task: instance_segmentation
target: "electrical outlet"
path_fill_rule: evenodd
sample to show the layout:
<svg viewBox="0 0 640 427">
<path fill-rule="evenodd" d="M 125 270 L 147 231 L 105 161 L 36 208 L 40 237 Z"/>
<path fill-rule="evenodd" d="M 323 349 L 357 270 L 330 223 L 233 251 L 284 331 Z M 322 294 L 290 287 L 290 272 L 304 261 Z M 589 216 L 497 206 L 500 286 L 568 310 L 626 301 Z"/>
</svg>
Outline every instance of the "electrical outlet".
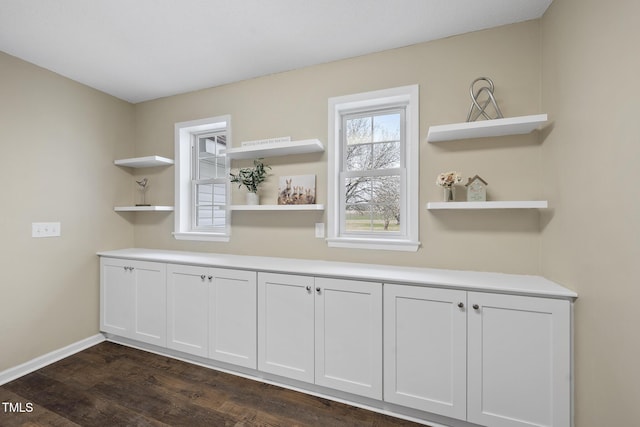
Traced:
<svg viewBox="0 0 640 427">
<path fill-rule="evenodd" d="M 315 237 L 318 238 L 324 238 L 325 236 L 325 224 L 323 223 L 316 223 L 315 226 Z"/>
<path fill-rule="evenodd" d="M 61 226 L 60 222 L 43 222 L 41 223 L 32 223 L 32 237 L 36 238 L 49 237 L 57 237 L 61 235 Z"/>
</svg>

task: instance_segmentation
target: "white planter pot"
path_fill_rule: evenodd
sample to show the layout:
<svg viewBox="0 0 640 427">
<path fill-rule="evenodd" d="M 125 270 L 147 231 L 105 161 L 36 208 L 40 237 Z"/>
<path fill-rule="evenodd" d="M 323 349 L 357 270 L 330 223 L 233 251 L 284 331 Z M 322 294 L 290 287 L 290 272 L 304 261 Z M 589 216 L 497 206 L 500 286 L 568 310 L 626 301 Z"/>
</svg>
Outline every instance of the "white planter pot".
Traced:
<svg viewBox="0 0 640 427">
<path fill-rule="evenodd" d="M 248 192 L 246 195 L 246 204 L 249 205 L 259 205 L 259 195 L 256 193 Z"/>
</svg>

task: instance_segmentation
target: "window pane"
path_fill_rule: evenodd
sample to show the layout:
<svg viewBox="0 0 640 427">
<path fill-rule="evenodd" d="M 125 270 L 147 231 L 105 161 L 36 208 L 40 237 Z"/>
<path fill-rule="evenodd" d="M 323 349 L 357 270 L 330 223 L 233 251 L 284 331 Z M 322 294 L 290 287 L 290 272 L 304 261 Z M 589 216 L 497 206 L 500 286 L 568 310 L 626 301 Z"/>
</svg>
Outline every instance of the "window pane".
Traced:
<svg viewBox="0 0 640 427">
<path fill-rule="evenodd" d="M 373 142 L 396 141 L 400 139 L 400 113 L 394 113 L 392 114 L 378 115 L 373 117 Z"/>
<path fill-rule="evenodd" d="M 370 177 L 355 177 L 347 178 L 345 182 L 346 190 L 345 221 L 345 232 L 400 232 L 400 176 Z"/>
<path fill-rule="evenodd" d="M 225 195 L 226 188 L 225 184 L 196 184 L 196 213 L 195 217 L 196 227 L 223 227 L 226 223 L 226 212 L 224 208 L 226 198 Z"/>
<path fill-rule="evenodd" d="M 196 222 L 198 227 L 211 226 L 213 223 L 213 206 L 201 206 L 197 208 L 197 215 Z"/>
<path fill-rule="evenodd" d="M 228 175 L 226 157 L 220 151 L 225 149 L 227 140 L 225 133 L 220 131 L 196 135 L 197 148 L 194 153 L 195 157 L 194 180 L 198 181 L 226 179 Z M 196 182 L 194 198 L 194 226 L 198 229 L 204 229 L 216 227 L 224 227 L 226 223 L 226 183 Z"/>
<path fill-rule="evenodd" d="M 213 159 L 199 159 L 199 175 L 196 179 L 212 179 L 218 177 L 217 167 L 217 163 L 214 157 Z"/>
<path fill-rule="evenodd" d="M 212 134 L 202 135 L 198 136 L 198 147 L 199 157 L 202 158 L 221 155 L 220 151 L 226 148 L 226 135 L 223 133 Z"/>
<path fill-rule="evenodd" d="M 218 171 L 219 177 L 229 178 L 226 172 L 226 163 L 225 156 L 221 156 L 223 157 L 217 157 L 216 159 L 216 163 Z M 220 175 L 221 171 L 223 173 Z"/>
<path fill-rule="evenodd" d="M 197 199 L 196 204 L 199 205 L 212 205 L 213 201 L 213 184 L 196 184 L 197 191 L 196 192 Z"/>
<path fill-rule="evenodd" d="M 226 185 L 224 184 L 214 184 L 213 187 L 214 192 L 213 193 L 213 204 L 217 206 L 224 206 L 226 201 Z"/>
<path fill-rule="evenodd" d="M 205 159 L 199 159 L 198 176 L 196 179 L 200 180 L 220 178 L 227 178 L 227 171 L 225 162 L 225 158 L 215 157 Z"/>
<path fill-rule="evenodd" d="M 226 222 L 226 214 L 224 209 L 218 206 L 203 206 L 197 208 L 197 227 L 224 227 Z"/>
<path fill-rule="evenodd" d="M 348 145 L 367 143 L 372 141 L 372 117 L 360 117 L 358 118 L 351 118 L 346 120 L 345 127 L 345 132 L 347 144 Z"/>
<path fill-rule="evenodd" d="M 345 186 L 346 204 L 351 205 L 370 203 L 372 198 L 371 178 L 363 177 L 352 177 L 346 179 Z"/>
<path fill-rule="evenodd" d="M 216 152 L 216 140 L 214 136 L 214 138 L 208 137 L 198 137 L 199 157 L 204 158 L 208 157 L 215 156 Z"/>
<path fill-rule="evenodd" d="M 227 149 L 226 144 L 226 134 L 218 134 L 216 140 L 216 155 L 219 156 L 224 156 L 224 154 L 221 154 L 221 150 Z"/>
<path fill-rule="evenodd" d="M 400 142 L 401 132 L 401 113 L 396 110 L 392 113 L 363 116 L 348 117 L 344 120 L 346 144 L 344 158 L 346 171 L 386 169 L 401 167 L 401 146 Z"/>
<path fill-rule="evenodd" d="M 196 189 L 197 205 L 225 205 L 226 196 L 226 188 L 225 184 L 217 183 L 212 184 L 208 183 L 204 184 L 196 184 Z"/>
<path fill-rule="evenodd" d="M 198 180 L 220 178 L 225 178 L 227 174 L 225 162 L 225 156 L 221 154 L 221 150 L 226 149 L 226 135 L 223 133 L 214 133 L 212 134 L 199 135 L 197 138 L 198 151 L 197 149 L 197 168 L 194 174 L 194 179 Z"/>
<path fill-rule="evenodd" d="M 365 145 L 352 145 L 347 147 L 346 170 L 350 171 L 357 170 L 363 170 L 370 169 L 372 160 L 371 145 L 367 144 Z"/>
<path fill-rule="evenodd" d="M 400 176 L 388 176 L 377 178 L 373 181 L 372 186 L 374 190 L 374 197 L 372 209 L 376 223 L 376 231 L 399 231 L 400 229 L 400 195 L 401 191 L 400 184 Z M 379 230 L 380 226 L 383 229 Z"/>
<path fill-rule="evenodd" d="M 382 143 L 374 144 L 373 147 L 372 164 L 370 169 L 377 169 L 400 168 L 400 142 L 391 142 L 389 143 Z"/>
<path fill-rule="evenodd" d="M 224 227 L 226 223 L 226 213 L 224 209 L 218 206 L 214 206 L 213 217 L 213 224 L 211 224 L 215 227 Z"/>
<path fill-rule="evenodd" d="M 342 120 L 343 128 L 343 160 L 342 171 L 347 172 L 350 176 L 343 181 L 345 197 L 342 201 L 344 220 L 341 232 L 350 233 L 384 233 L 398 234 L 403 231 L 400 221 L 401 178 L 398 171 L 405 166 L 402 159 L 404 131 L 404 112 L 402 108 L 390 108 L 385 110 L 377 110 L 354 113 L 344 115 Z M 395 173 L 389 177 L 381 173 Z M 353 172 L 362 174 L 354 177 Z"/>
<path fill-rule="evenodd" d="M 365 204 L 363 205 L 347 205 L 345 215 L 345 232 L 371 232 L 371 216 L 370 205 Z"/>
</svg>

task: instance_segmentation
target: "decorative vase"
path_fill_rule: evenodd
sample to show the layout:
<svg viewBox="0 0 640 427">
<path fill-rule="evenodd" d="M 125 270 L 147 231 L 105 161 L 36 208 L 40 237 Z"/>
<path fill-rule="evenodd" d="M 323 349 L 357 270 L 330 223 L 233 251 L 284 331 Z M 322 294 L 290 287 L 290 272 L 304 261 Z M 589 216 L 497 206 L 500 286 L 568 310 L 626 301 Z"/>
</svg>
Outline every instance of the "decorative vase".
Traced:
<svg viewBox="0 0 640 427">
<path fill-rule="evenodd" d="M 454 187 L 452 186 L 445 186 L 444 188 L 443 186 L 444 194 L 444 202 L 453 202 L 455 198 L 455 194 Z"/>
<path fill-rule="evenodd" d="M 259 195 L 256 193 L 252 192 L 248 192 L 246 195 L 246 204 L 249 205 L 259 205 Z"/>
</svg>

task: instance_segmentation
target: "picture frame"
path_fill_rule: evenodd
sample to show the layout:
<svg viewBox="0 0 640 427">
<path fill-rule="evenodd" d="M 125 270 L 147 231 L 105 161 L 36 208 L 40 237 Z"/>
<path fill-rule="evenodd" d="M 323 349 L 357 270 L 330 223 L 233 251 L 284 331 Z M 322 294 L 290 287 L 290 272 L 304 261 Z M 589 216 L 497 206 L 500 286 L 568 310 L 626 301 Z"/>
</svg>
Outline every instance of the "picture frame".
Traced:
<svg viewBox="0 0 640 427">
<path fill-rule="evenodd" d="M 316 204 L 316 175 L 295 175 L 293 176 L 283 176 L 279 177 L 278 197 L 277 202 L 278 205 L 303 205 Z"/>
</svg>

